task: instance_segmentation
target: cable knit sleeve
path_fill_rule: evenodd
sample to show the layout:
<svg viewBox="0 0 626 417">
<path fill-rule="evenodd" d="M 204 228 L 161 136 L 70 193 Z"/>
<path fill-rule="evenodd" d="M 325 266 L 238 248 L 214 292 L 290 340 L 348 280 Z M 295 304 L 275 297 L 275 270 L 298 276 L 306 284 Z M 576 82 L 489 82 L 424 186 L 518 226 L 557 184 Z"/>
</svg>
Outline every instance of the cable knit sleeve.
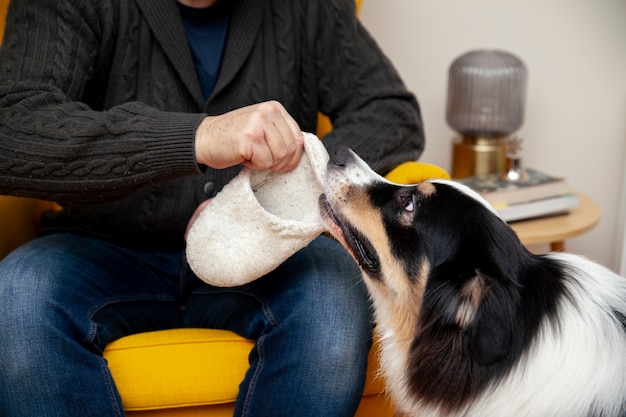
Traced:
<svg viewBox="0 0 626 417">
<path fill-rule="evenodd" d="M 90 95 L 94 83 L 106 84 L 107 80 L 102 69 L 111 64 L 107 60 L 116 40 L 111 21 L 118 16 L 117 4 L 109 1 L 61 0 L 36 1 L 14 0 L 9 8 L 4 43 L 0 51 L 0 193 L 61 201 L 92 202 L 122 197 L 150 184 L 200 172 L 195 160 L 194 145 L 195 130 L 203 114 L 164 112 L 135 101 L 105 109 L 92 109 L 92 103 L 84 98 Z"/>
<path fill-rule="evenodd" d="M 330 152 L 342 144 L 351 147 L 378 171 L 384 174 L 402 162 L 419 159 L 424 147 L 424 135 L 420 111 L 415 96 L 409 92 L 391 63 L 355 16 L 354 0 L 320 0 L 318 4 L 317 55 L 319 80 L 320 110 L 331 118 L 334 130 L 323 139 Z"/>
</svg>

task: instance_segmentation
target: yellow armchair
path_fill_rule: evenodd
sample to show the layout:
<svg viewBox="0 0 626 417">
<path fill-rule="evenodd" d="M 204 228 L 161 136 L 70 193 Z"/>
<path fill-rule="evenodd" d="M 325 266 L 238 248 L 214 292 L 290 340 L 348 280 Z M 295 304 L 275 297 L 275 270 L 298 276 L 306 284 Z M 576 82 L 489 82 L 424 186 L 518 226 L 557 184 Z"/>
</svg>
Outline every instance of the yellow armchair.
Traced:
<svg viewBox="0 0 626 417">
<path fill-rule="evenodd" d="M 121 395 L 124 407 L 128 415 L 137 417 L 232 416 L 235 400 L 239 385 L 249 365 L 248 358 L 253 342 L 228 331 L 211 329 L 175 329 L 143 333 L 124 337 L 109 344 L 103 353 Z M 35 237 L 39 227 L 41 212 L 59 208 L 55 203 L 19 197 L 0 196 L 0 260 L 16 247 Z M 391 417 L 394 409 L 385 393 L 383 382 L 378 376 L 377 344 L 373 346 L 369 358 L 366 385 L 356 417 Z M 399 166 L 387 175 L 388 179 L 400 183 L 416 183 L 428 178 L 449 178 L 447 173 L 437 166 L 415 162 L 407 162 Z"/>
</svg>

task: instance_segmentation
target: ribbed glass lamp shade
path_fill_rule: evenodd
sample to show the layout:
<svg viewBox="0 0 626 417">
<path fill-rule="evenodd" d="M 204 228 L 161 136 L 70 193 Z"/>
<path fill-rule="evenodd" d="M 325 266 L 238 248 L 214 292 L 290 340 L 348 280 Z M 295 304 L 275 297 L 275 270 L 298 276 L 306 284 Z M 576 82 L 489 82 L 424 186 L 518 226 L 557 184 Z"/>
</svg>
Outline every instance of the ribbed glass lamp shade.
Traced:
<svg viewBox="0 0 626 417">
<path fill-rule="evenodd" d="M 526 68 L 521 60 L 508 52 L 493 50 L 474 50 L 455 58 L 449 69 L 447 109 L 446 118 L 449 125 L 456 131 L 465 136 L 480 138 L 495 138 L 505 136 L 517 130 L 523 122 L 524 108 L 524 98 L 526 79 Z"/>
</svg>

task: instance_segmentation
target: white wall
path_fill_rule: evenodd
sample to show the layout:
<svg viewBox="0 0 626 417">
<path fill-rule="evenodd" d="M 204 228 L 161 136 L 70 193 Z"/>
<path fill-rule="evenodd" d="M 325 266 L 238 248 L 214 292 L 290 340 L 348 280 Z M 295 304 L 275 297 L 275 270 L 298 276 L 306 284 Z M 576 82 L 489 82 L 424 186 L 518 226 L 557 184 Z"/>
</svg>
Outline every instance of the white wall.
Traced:
<svg viewBox="0 0 626 417">
<path fill-rule="evenodd" d="M 626 277 L 626 180 L 623 181 L 621 201 L 619 208 L 621 214 L 621 218 L 617 225 L 618 231 L 621 231 L 621 238 L 619 239 L 617 247 L 618 251 L 616 261 L 616 271 L 621 275 Z M 623 168 L 623 177 L 626 178 L 626 162 Z M 625 159 L 626 161 L 626 154 Z"/>
<path fill-rule="evenodd" d="M 361 20 L 395 64 L 408 87 L 417 95 L 421 105 L 427 136 L 427 145 L 422 160 L 450 168 L 452 131 L 445 122 L 445 110 L 448 68 L 453 59 L 463 53 L 475 48 L 500 48 L 514 53 L 524 61 L 528 69 L 526 114 L 524 124 L 517 134 L 525 140 L 524 154 L 526 165 L 568 178 L 572 187 L 592 197 L 601 206 L 602 218 L 592 232 L 566 242 L 568 251 L 585 255 L 616 271 L 619 263 L 621 196 L 624 180 L 624 157 L 626 149 L 626 0 L 364 0 L 361 11 Z"/>
</svg>

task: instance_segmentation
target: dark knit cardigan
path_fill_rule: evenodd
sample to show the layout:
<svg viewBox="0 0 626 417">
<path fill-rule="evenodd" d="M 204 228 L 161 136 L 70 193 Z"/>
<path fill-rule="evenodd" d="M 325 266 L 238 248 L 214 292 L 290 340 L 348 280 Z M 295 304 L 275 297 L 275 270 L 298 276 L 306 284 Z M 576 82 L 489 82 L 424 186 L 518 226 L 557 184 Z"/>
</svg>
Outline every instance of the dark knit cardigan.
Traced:
<svg viewBox="0 0 626 417">
<path fill-rule="evenodd" d="M 8 12 L 4 42 L 0 50 L 0 194 L 33 197 L 61 202 L 64 211 L 45 217 L 44 224 L 49 228 L 77 230 L 133 245 L 170 250 L 182 248 L 184 228 L 197 205 L 230 180 L 240 168 L 217 170 L 197 165 L 194 153 L 195 131 L 203 116 L 220 114 L 250 104 L 272 99 L 282 103 L 304 131 L 315 131 L 317 110 L 330 116 L 335 130 L 323 139 L 330 152 L 342 144 L 351 147 L 383 174 L 402 161 L 418 159 L 424 146 L 419 107 L 413 95 L 407 91 L 395 70 L 355 17 L 354 0 L 227 0 L 234 4 L 223 62 L 215 89 L 208 102 L 204 102 L 175 0 L 13 0 Z"/>
</svg>

